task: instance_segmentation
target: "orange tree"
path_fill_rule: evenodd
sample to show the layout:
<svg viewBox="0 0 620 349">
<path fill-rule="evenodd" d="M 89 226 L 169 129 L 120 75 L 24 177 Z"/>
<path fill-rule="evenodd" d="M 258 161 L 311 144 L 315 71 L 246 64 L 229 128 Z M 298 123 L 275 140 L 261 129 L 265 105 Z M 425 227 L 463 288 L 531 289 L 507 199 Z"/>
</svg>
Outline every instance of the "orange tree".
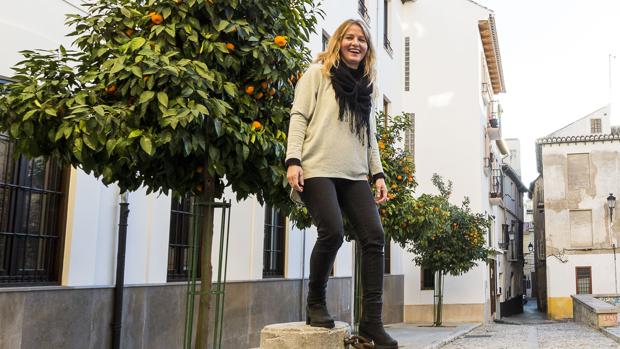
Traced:
<svg viewBox="0 0 620 349">
<path fill-rule="evenodd" d="M 486 247 L 485 234 L 493 221 L 487 213 L 473 213 L 469 206 L 469 199 L 465 198 L 460 207 L 449 202 L 453 184 L 449 180 L 446 184 L 443 178 L 434 173 L 432 180 L 440 195 L 423 194 L 418 197 L 414 205 L 416 219 L 413 224 L 415 232 L 406 248 L 415 255 L 414 260 L 417 265 L 429 268 L 437 274 L 435 285 L 435 309 L 434 324 L 439 327 L 442 323 L 443 275 L 448 274 L 458 276 L 470 270 L 480 261 L 485 261 L 491 250 Z"/>
<path fill-rule="evenodd" d="M 293 84 L 311 57 L 304 45 L 315 28 L 317 15 L 321 13 L 310 0 L 243 1 L 239 0 L 94 0 L 87 4 L 87 14 L 67 16 L 77 50 L 23 51 L 25 59 L 16 65 L 14 82 L 5 87 L 0 98 L 0 131 L 8 133 L 15 142 L 17 151 L 29 156 L 51 156 L 101 178 L 104 184 L 117 183 L 123 192 L 145 186 L 151 192 L 193 193 L 209 203 L 222 196 L 224 186 L 230 186 L 240 200 L 254 194 L 262 202 L 267 201 L 287 212 L 290 208 L 285 188 L 286 182 L 283 165 L 288 114 L 293 95 Z M 203 214 L 201 263 L 203 292 L 209 292 L 211 283 L 211 243 L 213 231 L 213 208 L 206 207 Z M 198 326 L 198 347 L 205 348 L 208 322 L 209 297 L 201 297 Z"/>
</svg>

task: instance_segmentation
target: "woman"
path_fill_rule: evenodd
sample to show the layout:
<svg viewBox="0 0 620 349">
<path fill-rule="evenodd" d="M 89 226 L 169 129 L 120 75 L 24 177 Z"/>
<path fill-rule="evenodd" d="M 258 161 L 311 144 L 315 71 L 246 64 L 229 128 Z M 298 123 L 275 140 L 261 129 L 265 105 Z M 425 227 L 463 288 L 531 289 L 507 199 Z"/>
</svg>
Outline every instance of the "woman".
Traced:
<svg viewBox="0 0 620 349">
<path fill-rule="evenodd" d="M 341 24 L 330 39 L 327 50 L 321 53 L 298 82 L 291 112 L 286 163 L 288 181 L 292 188 L 292 197 L 299 197 L 308 209 L 318 230 L 318 237 L 310 258 L 310 276 L 307 303 L 307 323 L 312 326 L 332 328 L 334 323 L 326 308 L 326 289 L 328 277 L 344 235 L 342 213 L 346 214 L 355 229 L 356 237 L 362 248 L 362 264 L 363 314 L 359 329 L 360 335 L 373 340 L 378 349 L 397 348 L 397 342 L 385 332 L 381 319 L 384 260 L 384 233 L 378 212 L 377 205 L 387 201 L 387 192 L 375 132 L 375 121 L 371 114 L 375 69 L 375 55 L 368 30 L 362 21 L 350 19 Z M 370 173 L 376 190 L 374 199 L 366 176 Z"/>
</svg>

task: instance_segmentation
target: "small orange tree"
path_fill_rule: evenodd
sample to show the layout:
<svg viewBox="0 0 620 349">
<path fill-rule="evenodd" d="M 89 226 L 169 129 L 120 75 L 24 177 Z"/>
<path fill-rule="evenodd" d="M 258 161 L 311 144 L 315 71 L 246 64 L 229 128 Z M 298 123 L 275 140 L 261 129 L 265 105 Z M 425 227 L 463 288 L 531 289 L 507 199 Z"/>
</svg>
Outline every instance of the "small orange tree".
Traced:
<svg viewBox="0 0 620 349">
<path fill-rule="evenodd" d="M 470 270 L 480 261 L 485 261 L 491 251 L 486 245 L 485 236 L 493 219 L 486 213 L 473 213 L 469 206 L 469 199 L 465 198 L 460 207 L 449 202 L 453 184 L 449 180 L 446 184 L 443 178 L 434 173 L 432 181 L 440 195 L 423 194 L 417 199 L 414 205 L 416 218 L 413 224 L 416 233 L 411 238 L 407 246 L 408 251 L 415 254 L 414 260 L 417 265 L 429 268 L 436 273 L 435 294 L 435 307 L 434 326 L 440 326 L 442 322 L 443 288 L 443 276 L 447 274 L 458 276 Z"/>
<path fill-rule="evenodd" d="M 209 203 L 222 196 L 224 186 L 231 186 L 239 200 L 255 194 L 261 203 L 266 200 L 286 212 L 290 210 L 283 164 L 289 111 L 293 96 L 293 84 L 310 59 L 309 50 L 305 47 L 321 13 L 310 0 L 241 1 L 236 0 L 92 0 L 86 5 L 88 14 L 68 16 L 77 51 L 69 51 L 62 47 L 55 51 L 24 51 L 25 59 L 15 67 L 14 81 L 3 90 L 0 99 L 0 131 L 8 133 L 15 142 L 17 152 L 30 156 L 52 156 L 101 178 L 105 184 L 116 183 L 124 191 L 146 186 L 149 191 L 193 193 Z M 202 291 L 208 295 L 211 283 L 211 245 L 213 230 L 213 207 L 207 206 L 203 213 L 201 264 Z M 206 348 L 210 296 L 200 298 L 197 347 Z"/>
</svg>

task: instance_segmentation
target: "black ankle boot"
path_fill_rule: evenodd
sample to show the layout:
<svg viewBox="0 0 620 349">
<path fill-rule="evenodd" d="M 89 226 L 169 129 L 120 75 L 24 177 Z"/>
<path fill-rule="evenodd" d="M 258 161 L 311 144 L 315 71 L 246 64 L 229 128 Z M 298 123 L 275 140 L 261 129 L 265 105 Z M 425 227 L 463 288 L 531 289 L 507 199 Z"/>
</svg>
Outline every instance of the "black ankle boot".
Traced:
<svg viewBox="0 0 620 349">
<path fill-rule="evenodd" d="M 313 327 L 317 327 L 334 328 L 335 324 L 333 319 L 328 312 L 327 308 L 325 304 L 314 304 L 306 306 L 306 312 L 307 314 L 305 323 Z"/>
<path fill-rule="evenodd" d="M 391 337 L 385 330 L 383 326 L 382 322 L 369 322 L 362 320 L 359 325 L 359 335 L 367 339 L 374 341 L 375 349 L 398 349 L 398 342 Z"/>
</svg>

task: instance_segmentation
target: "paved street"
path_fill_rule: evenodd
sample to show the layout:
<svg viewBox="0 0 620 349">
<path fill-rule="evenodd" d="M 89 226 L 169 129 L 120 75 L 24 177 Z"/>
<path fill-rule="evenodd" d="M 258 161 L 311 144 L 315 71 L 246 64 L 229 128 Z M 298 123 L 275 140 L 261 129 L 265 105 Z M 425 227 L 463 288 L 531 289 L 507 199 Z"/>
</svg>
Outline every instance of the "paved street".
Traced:
<svg viewBox="0 0 620 349">
<path fill-rule="evenodd" d="M 569 322 L 559 322 L 561 323 L 530 325 L 515 325 L 494 323 L 480 327 L 450 343 L 442 347 L 442 349 L 479 349 L 483 348 L 502 349 L 575 349 L 579 348 L 588 349 L 615 349 L 620 348 L 620 344 L 612 340 L 601 333 L 577 323 Z"/>
<path fill-rule="evenodd" d="M 544 314 L 536 311 L 536 299 L 530 299 L 524 307 L 524 313 L 501 319 L 501 323 L 491 323 L 477 328 L 441 348 L 444 349 L 480 349 L 484 348 L 499 349 L 602 349 L 620 348 L 620 344 L 607 337 L 602 333 L 581 324 L 572 322 L 558 322 L 547 320 Z"/>
</svg>

